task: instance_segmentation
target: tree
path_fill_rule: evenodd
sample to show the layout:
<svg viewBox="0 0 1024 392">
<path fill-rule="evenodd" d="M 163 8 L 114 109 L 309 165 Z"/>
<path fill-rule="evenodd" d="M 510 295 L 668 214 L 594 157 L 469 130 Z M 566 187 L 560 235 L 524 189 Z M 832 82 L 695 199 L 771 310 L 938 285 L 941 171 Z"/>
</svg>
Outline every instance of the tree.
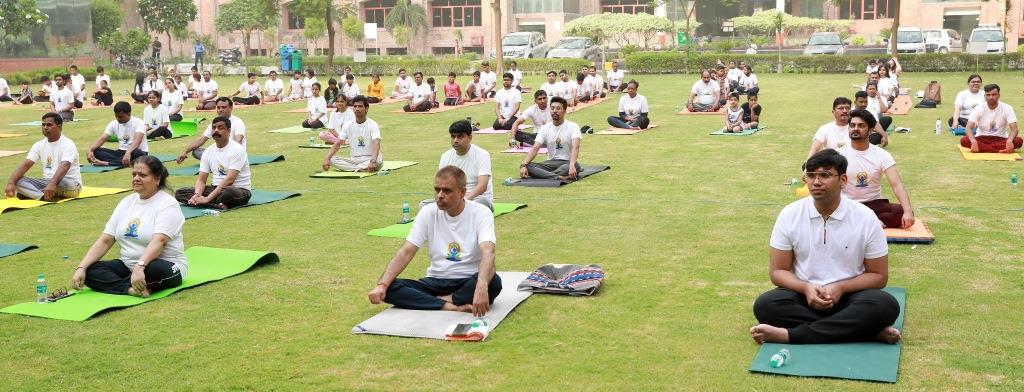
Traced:
<svg viewBox="0 0 1024 392">
<path fill-rule="evenodd" d="M 155 32 L 159 34 L 163 33 L 167 35 L 168 51 L 172 49 L 171 31 L 178 26 L 183 26 L 192 21 L 194 21 L 198 12 L 195 3 L 191 0 L 138 0 L 138 5 L 139 13 L 147 30 Z"/>
<path fill-rule="evenodd" d="M 252 32 L 266 29 L 276 24 L 280 17 L 278 5 L 276 0 L 234 0 L 229 3 L 220 7 L 220 11 L 215 20 L 215 25 L 218 31 L 225 32 L 240 31 L 242 35 L 243 47 L 244 47 L 243 56 L 248 56 L 251 48 L 251 38 Z"/>
<path fill-rule="evenodd" d="M 604 13 L 585 16 L 566 23 L 563 30 L 563 35 L 570 36 L 583 36 L 590 37 L 599 43 L 609 39 L 620 47 L 632 45 L 648 47 L 651 40 L 658 32 L 672 32 L 673 24 L 668 18 L 645 14 Z"/>
<path fill-rule="evenodd" d="M 123 14 L 118 3 L 114 0 L 91 0 L 92 37 L 94 41 L 98 42 L 99 38 L 111 32 L 118 30 L 123 20 Z"/>
<path fill-rule="evenodd" d="M 36 0 L 2 0 L 0 3 L 0 42 L 6 41 L 10 37 L 20 37 L 27 33 L 27 31 L 33 28 L 45 25 L 48 20 L 48 16 L 36 7 Z"/>
<path fill-rule="evenodd" d="M 387 15 L 384 24 L 386 29 L 394 35 L 397 26 L 403 26 L 407 33 L 406 45 L 421 31 L 426 31 L 429 26 L 428 21 L 424 7 L 418 4 L 413 4 L 408 0 L 397 0 L 395 7 L 390 10 Z M 396 35 L 396 42 L 398 38 Z"/>
<path fill-rule="evenodd" d="M 358 43 L 357 46 L 361 46 L 365 37 L 363 26 L 363 22 L 355 15 L 350 15 L 343 19 L 341 24 L 344 36 Z"/>
<path fill-rule="evenodd" d="M 112 58 L 122 55 L 131 58 L 137 58 L 141 56 L 149 46 L 150 42 L 150 38 L 146 31 L 139 29 L 133 29 L 125 33 L 118 31 L 113 31 L 99 38 L 98 47 L 108 50 Z"/>
<path fill-rule="evenodd" d="M 291 12 L 306 19 L 307 27 L 310 19 L 318 18 L 323 19 L 328 38 L 328 48 L 327 57 L 325 61 L 325 68 L 329 70 L 333 70 L 333 58 L 335 54 L 335 39 L 336 33 L 335 22 L 349 15 L 357 13 L 357 7 L 352 0 L 345 0 L 341 6 L 335 7 L 332 0 L 293 0 L 288 6 Z"/>
<path fill-rule="evenodd" d="M 322 39 L 326 31 L 325 21 L 323 19 L 315 18 L 306 21 L 302 35 L 303 37 L 312 42 L 314 47 L 319 46 L 318 43 L 320 39 Z"/>
</svg>

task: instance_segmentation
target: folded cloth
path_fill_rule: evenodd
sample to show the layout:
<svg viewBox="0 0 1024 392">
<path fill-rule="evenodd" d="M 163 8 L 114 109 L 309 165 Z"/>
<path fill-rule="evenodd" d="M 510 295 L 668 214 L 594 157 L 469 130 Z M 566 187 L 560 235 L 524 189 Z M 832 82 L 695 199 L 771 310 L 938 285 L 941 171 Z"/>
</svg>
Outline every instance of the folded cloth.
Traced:
<svg viewBox="0 0 1024 392">
<path fill-rule="evenodd" d="M 489 335 L 489 322 L 485 319 L 477 319 L 471 324 L 472 326 L 466 334 L 462 336 L 457 336 L 453 335 L 454 330 L 460 323 L 453 324 L 448 327 L 445 332 L 444 340 L 449 341 L 484 341 Z"/>
<path fill-rule="evenodd" d="M 547 264 L 540 267 L 519 284 L 518 291 L 527 291 L 560 294 L 567 294 L 575 296 L 592 295 L 598 290 L 606 276 L 601 266 L 596 264 L 586 265 L 564 264 Z"/>
</svg>

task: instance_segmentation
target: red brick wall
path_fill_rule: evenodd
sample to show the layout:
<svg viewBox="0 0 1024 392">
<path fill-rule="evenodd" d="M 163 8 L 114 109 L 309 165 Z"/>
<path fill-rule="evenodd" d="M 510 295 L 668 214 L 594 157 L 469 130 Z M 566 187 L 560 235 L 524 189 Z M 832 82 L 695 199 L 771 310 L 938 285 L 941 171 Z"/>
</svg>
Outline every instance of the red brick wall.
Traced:
<svg viewBox="0 0 1024 392">
<path fill-rule="evenodd" d="M 6 59 L 0 59 L 0 73 L 5 73 L 29 71 L 33 70 L 65 66 L 65 59 L 61 58 L 8 58 Z M 94 66 L 94 60 L 90 57 L 80 57 L 71 62 L 81 67 L 90 67 Z"/>
</svg>

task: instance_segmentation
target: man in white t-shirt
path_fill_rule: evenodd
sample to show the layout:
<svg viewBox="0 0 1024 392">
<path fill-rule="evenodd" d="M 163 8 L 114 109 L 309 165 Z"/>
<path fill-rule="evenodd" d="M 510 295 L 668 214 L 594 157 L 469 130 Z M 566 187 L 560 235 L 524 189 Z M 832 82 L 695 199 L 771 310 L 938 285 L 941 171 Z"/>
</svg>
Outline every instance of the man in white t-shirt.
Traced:
<svg viewBox="0 0 1024 392">
<path fill-rule="evenodd" d="M 109 122 L 104 131 L 90 147 L 87 153 L 87 160 L 95 166 L 115 166 L 128 167 L 135 158 L 148 154 L 148 144 L 146 132 L 146 125 L 143 120 L 131 115 L 132 107 L 128 102 L 120 101 L 115 104 L 113 108 L 115 119 Z M 118 145 L 117 150 L 102 147 L 106 141 L 116 137 Z"/>
<path fill-rule="evenodd" d="M 269 79 L 265 81 L 263 90 L 261 92 L 262 102 L 281 102 L 284 98 L 284 85 L 283 80 L 279 79 L 276 71 L 269 71 Z"/>
<path fill-rule="evenodd" d="M 230 138 L 241 145 L 243 148 L 247 148 L 247 143 L 246 126 L 242 120 L 232 114 L 233 110 L 233 104 L 230 98 L 225 97 L 221 97 L 216 100 L 216 108 L 218 116 L 228 118 L 230 122 L 229 132 L 231 133 Z M 206 129 L 203 134 L 197 135 L 194 141 L 181 152 L 175 161 L 180 164 L 187 158 L 190 152 L 196 159 L 200 159 L 204 151 L 202 147 L 213 135 L 213 126 L 211 122 Z"/>
<path fill-rule="evenodd" d="M 573 122 L 565 120 L 565 113 L 568 103 L 560 97 L 554 97 L 550 104 L 552 121 L 539 129 L 536 134 L 535 142 L 520 166 L 520 177 L 525 178 L 576 180 L 578 173 L 582 170 L 582 166 L 578 161 L 582 136 L 579 125 Z M 532 162 L 542 146 L 548 148 L 548 160 L 538 163 Z"/>
<path fill-rule="evenodd" d="M 414 72 L 414 78 L 415 84 L 408 89 L 408 95 L 407 104 L 402 107 L 405 112 L 425 112 L 433 108 L 433 103 L 431 99 L 433 95 L 430 86 L 423 81 L 423 76 L 422 72 Z"/>
<path fill-rule="evenodd" d="M 293 78 L 289 82 L 289 91 L 288 95 L 285 99 L 286 103 L 287 102 L 303 99 L 305 95 L 304 90 L 302 79 L 302 74 L 300 71 L 296 71 L 293 74 Z"/>
<path fill-rule="evenodd" d="M 563 69 L 559 73 L 559 83 L 561 86 L 561 93 L 560 97 L 564 99 L 570 107 L 575 107 L 577 103 L 577 81 L 569 79 L 567 71 Z M 549 106 L 550 104 L 550 99 L 554 97 L 549 97 Z"/>
<path fill-rule="evenodd" d="M 101 86 L 101 82 L 106 80 L 107 87 L 113 90 L 113 86 L 111 83 L 111 79 L 109 75 L 105 74 L 105 70 L 103 66 L 97 66 L 96 68 L 97 74 L 95 80 L 95 85 L 98 90 Z"/>
<path fill-rule="evenodd" d="M 606 85 L 601 75 L 597 73 L 595 66 L 589 66 L 586 78 L 589 84 L 589 89 L 592 95 L 592 99 L 605 98 L 607 95 L 604 89 Z"/>
<path fill-rule="evenodd" d="M 480 79 L 480 71 L 474 71 L 472 75 L 472 79 L 465 87 L 465 92 L 466 98 L 463 102 L 481 102 L 485 100 L 483 96 L 483 85 Z"/>
<path fill-rule="evenodd" d="M 62 134 L 63 119 L 53 112 L 42 115 L 41 128 L 44 138 L 33 145 L 23 162 L 15 168 L 9 178 L 4 192 L 6 197 L 11 198 L 16 197 L 47 201 L 78 197 L 82 187 L 78 151 L 73 141 Z M 33 178 L 24 176 L 36 162 L 41 162 L 42 178 Z"/>
<path fill-rule="evenodd" d="M 245 148 L 231 138 L 231 120 L 226 117 L 218 116 L 211 121 L 212 135 L 216 145 L 205 150 L 202 155 L 199 172 L 194 187 L 181 187 L 175 193 L 175 197 L 180 203 L 197 207 L 209 207 L 221 209 L 228 209 L 244 205 L 248 202 L 251 196 L 251 173 Z M 205 184 L 211 173 L 213 177 L 209 186 Z"/>
<path fill-rule="evenodd" d="M 563 95 L 562 90 L 563 88 L 561 84 L 557 79 L 558 75 L 556 71 L 551 70 L 547 72 L 547 82 L 543 84 L 538 89 L 546 92 L 546 97 L 549 99 L 554 97 Z"/>
<path fill-rule="evenodd" d="M 834 121 L 823 125 L 815 132 L 807 158 L 824 149 L 837 149 L 849 144 L 849 114 L 853 103 L 847 97 L 838 97 L 834 99 L 832 106 L 832 113 Z"/>
<path fill-rule="evenodd" d="M 232 94 L 230 96 L 236 104 L 249 105 L 255 105 L 260 103 L 260 95 L 261 91 L 259 83 L 257 81 L 255 73 L 247 73 L 247 80 L 241 84 L 237 90 Z M 237 96 L 242 93 L 245 96 Z"/>
<path fill-rule="evenodd" d="M 986 104 L 972 109 L 965 134 L 960 140 L 960 145 L 976 153 L 1014 153 L 1016 149 L 1021 148 L 1024 141 L 1018 134 L 1017 120 L 1014 109 L 1009 105 L 1000 101 L 1000 87 L 996 84 L 989 84 L 984 87 Z"/>
<path fill-rule="evenodd" d="M 496 92 L 497 76 L 495 72 L 490 70 L 489 62 L 484 60 L 481 64 L 482 69 L 481 72 L 481 81 L 483 84 L 483 97 L 488 98 L 493 98 Z"/>
<path fill-rule="evenodd" d="M 338 141 L 333 145 L 323 160 L 322 168 L 325 172 L 332 168 L 341 171 L 375 172 L 380 169 L 383 163 L 383 158 L 381 154 L 381 135 L 379 126 L 375 121 L 367 117 L 369 106 L 368 99 L 364 96 L 357 96 L 352 101 L 352 109 L 355 115 L 355 120 L 348 122 L 342 126 Z M 340 148 L 345 144 L 349 145 L 350 155 L 349 159 L 335 156 Z"/>
<path fill-rule="evenodd" d="M 212 74 L 207 70 L 202 73 L 204 79 L 195 86 L 198 103 L 196 109 L 199 110 L 206 110 L 215 109 L 219 91 L 219 86 L 217 82 L 212 79 Z"/>
<path fill-rule="evenodd" d="M 399 76 L 395 79 L 394 88 L 390 98 L 404 100 L 410 98 L 410 90 L 413 85 L 412 79 L 408 77 L 406 69 L 402 68 L 399 71 Z"/>
<path fill-rule="evenodd" d="M 69 81 L 67 83 L 74 95 L 75 103 L 75 108 L 82 108 L 85 97 L 85 91 L 86 81 L 84 75 L 80 74 L 77 65 L 72 64 L 69 68 Z"/>
<path fill-rule="evenodd" d="M 648 115 L 650 109 L 646 97 L 637 93 L 639 82 L 632 80 L 627 83 L 626 93 L 620 98 L 618 106 L 618 116 L 608 116 L 607 122 L 614 127 L 626 129 L 645 129 L 651 124 Z"/>
<path fill-rule="evenodd" d="M 67 85 L 69 82 L 65 75 L 59 74 L 54 75 L 54 81 L 56 85 L 56 89 L 50 92 L 49 100 L 50 102 L 50 111 L 59 114 L 65 122 L 73 121 L 74 117 L 74 94 Z"/>
<path fill-rule="evenodd" d="M 496 104 L 494 114 L 495 112 L 496 118 L 492 125 L 494 130 L 511 130 L 517 119 L 516 115 L 518 114 L 522 101 L 522 97 L 521 92 L 517 89 L 512 88 L 512 81 L 514 77 L 511 73 L 505 73 L 502 78 L 503 82 L 503 87 L 495 93 L 494 98 Z"/>
<path fill-rule="evenodd" d="M 347 74 L 341 88 L 341 93 L 345 98 L 347 100 L 351 100 L 356 96 L 360 95 L 360 90 L 359 86 L 355 82 L 355 78 L 353 74 Z"/>
<path fill-rule="evenodd" d="M 613 61 L 611 70 L 607 71 L 607 86 L 610 92 L 622 92 L 626 87 L 624 83 L 624 71 L 620 70 L 619 66 L 617 61 Z"/>
<path fill-rule="evenodd" d="M 968 77 L 968 89 L 959 92 L 955 97 L 953 116 L 949 119 L 948 124 L 952 129 L 955 126 L 962 127 L 966 127 L 971 113 L 975 108 L 979 108 L 985 106 L 985 94 L 981 90 L 982 80 L 981 75 L 973 74 Z"/>
<path fill-rule="evenodd" d="M 874 85 L 869 83 L 868 91 L 858 91 L 855 95 L 853 110 L 865 110 L 872 114 L 876 121 L 875 126 L 870 130 L 869 139 L 871 144 L 884 146 L 888 145 L 888 139 L 886 131 L 885 131 L 892 122 L 892 118 L 888 116 L 884 116 L 879 113 L 887 108 L 878 96 L 872 97 L 868 94 L 875 88 Z"/>
<path fill-rule="evenodd" d="M 888 248 L 884 232 L 875 215 L 869 208 L 842 195 L 842 190 L 848 181 L 846 159 L 834 150 L 826 149 L 812 156 L 806 163 L 805 181 L 810 189 L 810 195 L 788 205 L 780 212 L 771 233 L 769 276 L 776 288 L 760 295 L 752 307 L 759 324 L 750 329 L 751 337 L 758 343 L 819 344 L 864 341 L 878 341 L 893 344 L 900 340 L 902 334 L 892 326 L 901 312 L 895 297 L 882 290 L 888 281 Z"/>
<path fill-rule="evenodd" d="M 517 118 L 511 127 L 509 131 L 512 137 L 509 142 L 511 146 L 517 143 L 521 145 L 534 145 L 536 134 L 524 131 L 520 129 L 526 120 L 530 120 L 533 124 L 534 130 L 538 130 L 545 125 L 551 122 L 551 112 L 548 93 L 543 89 L 538 89 L 534 94 L 534 104 L 524 110 L 522 115 Z"/>
<path fill-rule="evenodd" d="M 701 72 L 701 79 L 694 83 L 692 87 L 686 105 L 690 112 L 714 112 L 719 110 L 719 99 L 721 92 L 719 84 L 715 81 L 711 79 L 710 72 L 706 70 Z"/>
<path fill-rule="evenodd" d="M 7 80 L 1 77 L 0 78 L 0 102 L 9 102 L 15 100 L 11 96 L 10 88 Z"/>
<path fill-rule="evenodd" d="M 493 211 L 493 191 L 491 158 L 487 151 L 472 143 L 472 126 L 468 120 L 460 120 L 451 124 L 449 128 L 452 148 L 447 151 L 441 156 L 438 168 L 441 169 L 448 166 L 455 166 L 467 174 L 466 194 L 465 199 L 485 205 L 489 209 Z"/>
<path fill-rule="evenodd" d="M 455 166 L 446 166 L 436 173 L 434 186 L 435 202 L 421 208 L 404 243 L 389 263 L 376 285 L 367 295 L 372 304 L 389 303 L 398 308 L 422 310 L 439 310 L 467 312 L 479 317 L 484 317 L 502 288 L 501 281 L 495 271 L 495 236 L 493 213 L 480 203 L 466 203 L 466 174 Z M 430 265 L 424 278 L 416 280 L 398 278 L 422 246 L 427 246 Z"/>
<path fill-rule="evenodd" d="M 865 110 L 853 110 L 850 115 L 850 143 L 837 151 L 848 160 L 847 174 L 848 182 L 843 189 L 843 195 L 868 207 L 874 212 L 884 227 L 909 229 L 914 223 L 915 219 L 908 195 L 903 185 L 893 157 L 889 152 L 870 143 L 868 137 L 870 131 L 877 125 L 873 114 Z M 884 174 L 900 204 L 891 203 L 881 197 L 881 180 Z"/>
<path fill-rule="evenodd" d="M 510 61 L 510 69 L 506 72 L 513 76 L 512 87 L 522 92 L 521 84 L 523 77 L 522 71 L 517 68 L 517 61 Z"/>
</svg>

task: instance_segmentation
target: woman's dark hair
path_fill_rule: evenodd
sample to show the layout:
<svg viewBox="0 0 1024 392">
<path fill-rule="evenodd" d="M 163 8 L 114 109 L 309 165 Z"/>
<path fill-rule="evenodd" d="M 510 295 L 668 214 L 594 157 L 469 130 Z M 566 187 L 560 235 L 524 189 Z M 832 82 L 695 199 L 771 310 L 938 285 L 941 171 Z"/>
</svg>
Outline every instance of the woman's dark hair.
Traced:
<svg viewBox="0 0 1024 392">
<path fill-rule="evenodd" d="M 976 74 L 973 74 L 968 77 L 967 82 L 970 83 L 970 81 L 976 78 L 978 79 L 979 83 L 982 82 L 982 78 L 980 75 Z"/>
<path fill-rule="evenodd" d="M 146 76 L 147 75 L 141 72 L 137 72 L 136 74 L 135 81 L 135 87 L 141 89 L 141 86 L 143 86 L 145 82 Z"/>
<path fill-rule="evenodd" d="M 161 188 L 168 189 L 167 180 L 169 173 L 164 164 L 157 157 L 150 155 L 144 155 L 138 157 L 133 161 L 132 165 L 141 164 L 147 166 L 151 173 L 159 177 L 159 187 Z"/>
</svg>

